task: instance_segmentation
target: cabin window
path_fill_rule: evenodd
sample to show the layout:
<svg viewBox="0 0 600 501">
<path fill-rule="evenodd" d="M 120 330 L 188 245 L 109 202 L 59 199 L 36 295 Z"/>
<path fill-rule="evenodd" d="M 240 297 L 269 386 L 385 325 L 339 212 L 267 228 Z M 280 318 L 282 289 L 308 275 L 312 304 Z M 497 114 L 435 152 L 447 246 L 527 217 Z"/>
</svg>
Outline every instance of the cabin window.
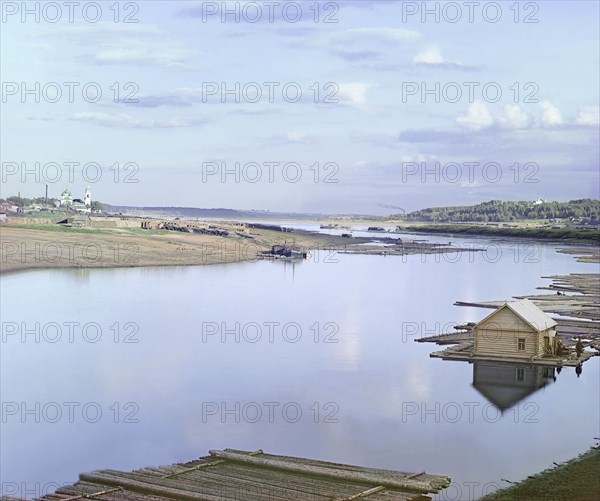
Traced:
<svg viewBox="0 0 600 501">
<path fill-rule="evenodd" d="M 516 380 L 520 382 L 526 381 L 525 380 L 525 369 L 523 368 L 517 368 L 516 371 Z"/>
<path fill-rule="evenodd" d="M 520 351 L 524 351 L 525 349 L 525 338 L 518 338 L 518 350 Z"/>
</svg>

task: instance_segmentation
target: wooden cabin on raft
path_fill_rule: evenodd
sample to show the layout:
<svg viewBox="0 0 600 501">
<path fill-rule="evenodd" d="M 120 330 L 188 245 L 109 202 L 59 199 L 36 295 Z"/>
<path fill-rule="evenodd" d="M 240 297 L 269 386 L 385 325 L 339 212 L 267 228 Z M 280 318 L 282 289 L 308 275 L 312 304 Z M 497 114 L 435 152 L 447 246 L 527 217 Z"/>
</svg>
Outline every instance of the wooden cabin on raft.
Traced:
<svg viewBox="0 0 600 501">
<path fill-rule="evenodd" d="M 556 329 L 557 323 L 533 303 L 526 299 L 514 301 L 508 301 L 478 323 L 475 328 L 475 335 L 474 354 L 484 356 L 519 358 L 527 359 L 546 356 L 552 356 L 556 354 Z"/>
</svg>

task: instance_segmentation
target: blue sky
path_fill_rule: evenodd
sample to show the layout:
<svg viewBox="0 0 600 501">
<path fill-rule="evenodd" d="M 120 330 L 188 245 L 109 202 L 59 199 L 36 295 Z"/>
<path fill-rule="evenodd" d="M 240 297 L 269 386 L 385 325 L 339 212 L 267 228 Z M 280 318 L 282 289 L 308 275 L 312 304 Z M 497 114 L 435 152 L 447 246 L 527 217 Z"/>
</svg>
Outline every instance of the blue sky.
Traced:
<svg viewBox="0 0 600 501">
<path fill-rule="evenodd" d="M 469 13 L 468 2 L 427 2 L 425 17 L 423 2 L 369 1 L 305 2 L 120 2 L 118 23 L 111 2 L 98 2 L 100 19 L 93 24 L 94 8 L 74 8 L 72 23 L 63 2 L 61 11 L 31 1 L 27 6 L 41 15 L 22 17 L 21 2 L 2 2 L 2 195 L 40 196 L 48 182 L 50 195 L 57 197 L 67 184 L 77 195 L 90 183 L 94 198 L 114 204 L 213 207 L 291 211 L 381 214 L 438 205 L 463 205 L 493 199 L 567 199 L 599 197 L 599 8 L 597 2 L 482 2 Z M 63 93 L 59 100 L 50 85 L 39 96 L 23 95 L 23 83 L 33 90 L 37 81 L 41 88 L 55 81 Z M 65 166 L 65 162 L 98 163 L 101 179 L 92 170 Z M 140 169 L 115 172 L 114 163 L 135 163 Z M 63 82 L 73 82 L 73 103 Z M 103 98 L 93 103 L 93 90 L 100 88 Z M 91 82 L 91 93 L 83 97 L 80 89 Z M 137 103 L 121 102 L 132 92 Z M 64 169 L 58 176 L 50 161 Z M 298 88 L 303 96 L 293 103 Z M 120 91 L 115 102 L 115 81 Z"/>
</svg>

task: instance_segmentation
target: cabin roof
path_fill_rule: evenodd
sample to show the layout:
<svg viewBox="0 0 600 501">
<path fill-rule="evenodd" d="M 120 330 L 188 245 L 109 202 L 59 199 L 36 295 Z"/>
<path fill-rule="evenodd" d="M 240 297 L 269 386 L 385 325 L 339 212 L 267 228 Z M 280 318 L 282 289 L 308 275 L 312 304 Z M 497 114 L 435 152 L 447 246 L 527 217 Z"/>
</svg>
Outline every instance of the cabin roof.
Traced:
<svg viewBox="0 0 600 501">
<path fill-rule="evenodd" d="M 227 449 L 210 451 L 210 455 L 188 463 L 159 467 L 150 467 L 131 472 L 104 470 L 80 475 L 79 482 L 71 486 L 63 486 L 54 493 L 40 498 L 45 501 L 75 499 L 80 496 L 105 500 L 127 500 L 152 499 L 156 501 L 171 499 L 204 500 L 214 501 L 226 499 L 279 500 L 340 500 L 367 497 L 373 501 L 393 500 L 406 501 L 423 499 L 423 494 L 437 492 L 450 486 L 449 477 L 428 474 L 424 472 L 408 473 L 346 465 L 300 458 L 266 454 L 261 450 L 250 452 Z"/>
<path fill-rule="evenodd" d="M 514 301 L 507 301 L 497 309 L 478 323 L 477 326 L 478 326 L 486 322 L 499 312 L 505 308 L 510 309 L 513 313 L 519 317 L 537 332 L 542 332 L 557 325 L 557 322 L 550 317 L 532 302 L 527 299 L 521 299 Z"/>
</svg>

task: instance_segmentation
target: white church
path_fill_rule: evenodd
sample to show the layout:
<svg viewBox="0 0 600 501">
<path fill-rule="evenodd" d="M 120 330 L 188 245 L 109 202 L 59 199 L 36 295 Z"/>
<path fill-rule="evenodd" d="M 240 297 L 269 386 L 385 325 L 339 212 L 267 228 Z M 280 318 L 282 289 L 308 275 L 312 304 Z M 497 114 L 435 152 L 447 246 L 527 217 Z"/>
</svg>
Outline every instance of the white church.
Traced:
<svg viewBox="0 0 600 501">
<path fill-rule="evenodd" d="M 85 213 L 91 213 L 91 190 L 89 186 L 87 186 L 84 195 L 84 199 L 73 198 L 71 191 L 67 187 L 61 195 L 60 203 L 60 207 L 69 210 Z"/>
</svg>

